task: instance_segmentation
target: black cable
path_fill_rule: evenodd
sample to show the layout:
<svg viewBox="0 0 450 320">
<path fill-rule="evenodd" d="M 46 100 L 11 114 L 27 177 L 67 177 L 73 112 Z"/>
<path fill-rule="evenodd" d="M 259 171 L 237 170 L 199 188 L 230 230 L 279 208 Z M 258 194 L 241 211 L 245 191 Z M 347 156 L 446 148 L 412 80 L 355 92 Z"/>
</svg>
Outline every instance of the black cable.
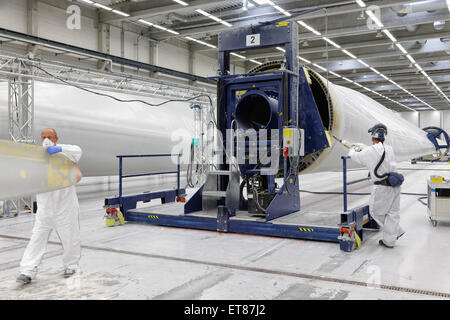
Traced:
<svg viewBox="0 0 450 320">
<path fill-rule="evenodd" d="M 137 99 L 127 100 L 120 99 L 113 96 L 107 94 L 101 93 L 84 88 L 71 83 L 61 78 L 50 73 L 44 69 L 34 65 L 32 67 L 36 68 L 40 70 L 50 76 L 62 82 L 67 85 L 74 87 L 87 92 L 101 96 L 104 96 L 120 102 L 128 103 L 135 102 L 143 103 L 144 104 L 155 107 L 161 106 L 170 102 L 186 102 L 194 100 L 201 97 L 208 97 L 211 107 L 213 105 L 211 97 L 209 95 L 205 94 L 198 95 L 187 99 L 171 99 L 157 104 L 153 104 L 142 100 Z"/>
<path fill-rule="evenodd" d="M 422 203 L 423 205 L 428 206 L 428 203 L 423 202 L 422 199 L 428 198 L 428 196 L 424 196 L 426 197 L 422 197 L 418 198 L 418 201 Z"/>
<path fill-rule="evenodd" d="M 301 192 L 315 194 L 319 194 L 323 195 L 332 194 L 342 195 L 345 193 L 341 192 L 320 192 L 305 190 L 300 189 L 299 191 Z M 404 195 L 419 196 L 426 196 L 426 194 L 418 193 L 411 193 L 403 192 L 400 194 Z M 371 195 L 371 193 L 355 193 L 347 192 L 347 195 Z"/>
</svg>

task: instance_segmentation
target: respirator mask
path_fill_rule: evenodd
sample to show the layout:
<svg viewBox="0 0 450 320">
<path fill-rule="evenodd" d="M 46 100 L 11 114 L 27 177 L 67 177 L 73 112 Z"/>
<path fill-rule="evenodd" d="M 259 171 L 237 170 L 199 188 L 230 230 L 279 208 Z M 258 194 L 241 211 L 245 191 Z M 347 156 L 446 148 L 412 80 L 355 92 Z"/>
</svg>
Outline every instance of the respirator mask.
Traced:
<svg viewBox="0 0 450 320">
<path fill-rule="evenodd" d="M 45 149 L 46 148 L 50 146 L 53 146 L 54 144 L 50 139 L 46 138 L 45 138 L 42 143 L 42 145 Z"/>
</svg>

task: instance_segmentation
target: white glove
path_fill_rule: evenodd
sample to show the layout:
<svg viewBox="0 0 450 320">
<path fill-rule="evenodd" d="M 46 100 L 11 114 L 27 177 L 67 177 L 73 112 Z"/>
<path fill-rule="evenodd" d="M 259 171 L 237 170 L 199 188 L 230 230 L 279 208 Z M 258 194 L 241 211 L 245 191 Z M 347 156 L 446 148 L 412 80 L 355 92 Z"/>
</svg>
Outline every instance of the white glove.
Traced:
<svg viewBox="0 0 450 320">
<path fill-rule="evenodd" d="M 350 142 L 343 140 L 340 142 L 346 147 L 350 149 L 351 147 L 352 149 L 352 144 Z"/>
<path fill-rule="evenodd" d="M 356 144 L 351 144 L 351 148 L 355 150 L 356 152 L 360 152 L 362 149 Z"/>
</svg>

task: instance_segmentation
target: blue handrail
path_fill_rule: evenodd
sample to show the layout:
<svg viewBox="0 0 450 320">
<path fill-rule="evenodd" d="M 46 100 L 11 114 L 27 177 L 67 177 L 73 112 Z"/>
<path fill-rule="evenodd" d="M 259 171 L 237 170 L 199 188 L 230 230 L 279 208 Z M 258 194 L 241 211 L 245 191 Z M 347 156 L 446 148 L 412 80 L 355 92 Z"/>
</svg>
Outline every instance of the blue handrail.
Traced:
<svg viewBox="0 0 450 320">
<path fill-rule="evenodd" d="M 178 193 L 180 189 L 180 159 L 182 155 L 181 153 L 177 154 L 155 154 L 133 155 L 120 155 L 116 156 L 119 160 L 119 200 L 121 204 L 122 202 L 123 187 L 122 180 L 126 178 L 145 176 L 159 175 L 166 174 L 177 174 L 177 194 L 179 197 Z M 133 158 L 156 157 L 171 157 L 174 156 L 178 156 L 177 167 L 177 171 L 156 172 L 140 174 L 123 175 L 123 158 Z"/>
<path fill-rule="evenodd" d="M 342 156 L 341 158 L 343 161 L 343 202 L 344 212 L 348 211 L 347 210 L 347 186 L 350 185 L 369 180 L 370 179 L 369 177 L 352 181 L 351 182 L 347 182 L 347 159 L 348 159 L 352 158 L 348 156 Z"/>
</svg>

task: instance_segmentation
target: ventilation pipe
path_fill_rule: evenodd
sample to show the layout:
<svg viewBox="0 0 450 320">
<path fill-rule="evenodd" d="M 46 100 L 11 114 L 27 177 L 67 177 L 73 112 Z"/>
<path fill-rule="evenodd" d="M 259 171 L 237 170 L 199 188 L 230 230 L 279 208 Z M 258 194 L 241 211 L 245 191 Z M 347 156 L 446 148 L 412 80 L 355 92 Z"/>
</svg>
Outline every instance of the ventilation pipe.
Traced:
<svg viewBox="0 0 450 320">
<path fill-rule="evenodd" d="M 448 9 L 447 3 L 446 0 L 428 0 L 430 1 L 425 1 L 417 2 L 409 4 L 405 4 L 396 6 L 393 6 L 392 9 L 400 16 L 404 16 L 411 13 L 425 12 L 432 12 L 438 10 L 444 9 Z"/>
</svg>

